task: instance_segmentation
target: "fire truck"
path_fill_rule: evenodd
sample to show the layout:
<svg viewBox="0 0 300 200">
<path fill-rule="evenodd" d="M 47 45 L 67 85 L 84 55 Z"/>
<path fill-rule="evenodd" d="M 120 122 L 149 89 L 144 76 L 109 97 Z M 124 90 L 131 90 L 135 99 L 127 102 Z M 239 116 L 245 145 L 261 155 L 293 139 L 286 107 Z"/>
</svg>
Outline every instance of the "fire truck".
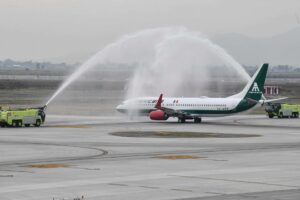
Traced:
<svg viewBox="0 0 300 200">
<path fill-rule="evenodd" d="M 276 116 L 279 118 L 299 118 L 300 109 L 300 105 L 295 104 L 277 103 L 267 103 L 265 107 L 265 110 L 269 118 L 272 118 Z"/>
<path fill-rule="evenodd" d="M 28 127 L 32 125 L 33 126 L 38 127 L 45 122 L 46 115 L 44 111 L 45 107 L 37 108 L 14 109 L 4 109 L 0 107 L 0 126 L 3 127 L 21 127 L 23 126 Z"/>
</svg>

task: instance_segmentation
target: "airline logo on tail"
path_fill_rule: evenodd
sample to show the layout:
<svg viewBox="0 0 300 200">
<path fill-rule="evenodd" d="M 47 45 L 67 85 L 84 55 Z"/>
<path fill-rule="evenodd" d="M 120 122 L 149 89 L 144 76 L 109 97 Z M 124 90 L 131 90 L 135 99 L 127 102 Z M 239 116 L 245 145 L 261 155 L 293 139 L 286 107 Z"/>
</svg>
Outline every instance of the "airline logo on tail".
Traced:
<svg viewBox="0 0 300 200">
<path fill-rule="evenodd" d="M 253 93 L 257 94 L 261 93 L 259 89 L 258 84 L 255 82 L 254 82 L 251 92 L 248 93 Z"/>
</svg>

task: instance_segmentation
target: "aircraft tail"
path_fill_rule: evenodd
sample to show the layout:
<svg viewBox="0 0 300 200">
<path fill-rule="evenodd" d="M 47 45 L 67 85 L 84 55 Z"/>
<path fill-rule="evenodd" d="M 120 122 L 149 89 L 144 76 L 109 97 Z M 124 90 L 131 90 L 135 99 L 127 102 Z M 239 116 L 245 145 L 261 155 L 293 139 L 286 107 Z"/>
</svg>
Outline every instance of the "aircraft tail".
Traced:
<svg viewBox="0 0 300 200">
<path fill-rule="evenodd" d="M 233 96 L 236 97 L 244 99 L 257 101 L 261 100 L 261 98 L 263 94 L 265 81 L 268 69 L 269 64 L 268 63 L 264 63 L 256 72 L 248 83 L 242 91 L 236 95 Z"/>
</svg>

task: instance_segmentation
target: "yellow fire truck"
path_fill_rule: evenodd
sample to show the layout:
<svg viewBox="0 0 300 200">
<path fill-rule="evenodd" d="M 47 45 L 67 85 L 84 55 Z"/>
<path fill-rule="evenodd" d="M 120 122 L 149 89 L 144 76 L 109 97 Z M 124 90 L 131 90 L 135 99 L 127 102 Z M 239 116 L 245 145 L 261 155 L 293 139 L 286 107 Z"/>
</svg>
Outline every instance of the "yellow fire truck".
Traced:
<svg viewBox="0 0 300 200">
<path fill-rule="evenodd" d="M 21 127 L 24 125 L 25 127 L 29 127 L 31 125 L 38 127 L 45 122 L 46 115 L 44 111 L 45 107 L 37 108 L 18 109 L 14 110 L 8 109 L 2 109 L 0 106 L 0 126 L 3 127 Z"/>
<path fill-rule="evenodd" d="M 300 109 L 300 105 L 295 104 L 277 103 L 267 103 L 265 109 L 269 118 L 274 118 L 272 117 L 276 116 L 279 118 L 297 118 L 299 117 Z"/>
</svg>

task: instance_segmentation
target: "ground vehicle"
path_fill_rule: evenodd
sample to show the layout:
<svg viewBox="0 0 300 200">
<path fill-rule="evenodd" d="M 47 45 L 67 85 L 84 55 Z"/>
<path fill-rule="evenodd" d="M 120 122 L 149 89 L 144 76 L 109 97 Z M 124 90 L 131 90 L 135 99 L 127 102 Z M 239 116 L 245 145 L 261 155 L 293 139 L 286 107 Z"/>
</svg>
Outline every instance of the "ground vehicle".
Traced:
<svg viewBox="0 0 300 200">
<path fill-rule="evenodd" d="M 22 127 L 23 125 L 26 127 L 30 127 L 28 126 L 33 125 L 37 127 L 44 123 L 45 119 L 46 116 L 43 108 L 30 108 L 28 109 L 24 109 L 10 110 L 12 109 L 4 110 L 0 110 L 0 126 L 3 127 L 7 126 L 12 127 Z"/>
<path fill-rule="evenodd" d="M 267 103 L 265 107 L 265 111 L 266 111 L 269 118 L 273 118 L 275 116 L 279 117 L 277 118 L 282 118 L 286 117 L 291 118 L 297 118 L 299 117 L 300 109 L 300 105 L 293 104 L 277 103 Z"/>
</svg>

